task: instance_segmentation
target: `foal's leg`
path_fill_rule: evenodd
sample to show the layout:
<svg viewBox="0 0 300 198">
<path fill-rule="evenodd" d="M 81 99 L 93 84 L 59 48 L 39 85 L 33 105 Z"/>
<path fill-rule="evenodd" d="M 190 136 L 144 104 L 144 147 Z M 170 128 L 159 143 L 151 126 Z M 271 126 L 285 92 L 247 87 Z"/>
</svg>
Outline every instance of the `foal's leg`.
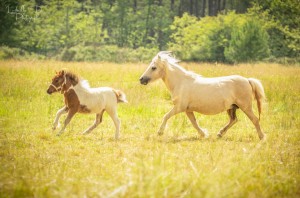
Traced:
<svg viewBox="0 0 300 198">
<path fill-rule="evenodd" d="M 59 120 L 62 114 L 64 114 L 68 112 L 68 107 L 64 106 L 64 107 L 60 109 L 57 111 L 55 119 L 53 125 L 52 129 L 55 130 L 57 127 L 59 123 Z"/>
<path fill-rule="evenodd" d="M 193 112 L 186 112 L 187 116 L 196 130 L 197 130 L 200 136 L 207 138 L 208 136 L 208 132 L 205 130 L 200 128 L 196 120 L 195 116 Z"/>
<path fill-rule="evenodd" d="M 233 107 L 232 109 L 227 110 L 227 112 L 230 118 L 229 122 L 225 127 L 221 129 L 217 135 L 217 136 L 221 138 L 226 132 L 229 128 L 230 128 L 238 121 L 236 115 L 236 111 L 237 107 Z"/>
<path fill-rule="evenodd" d="M 114 123 L 116 128 L 115 135 L 115 139 L 118 140 L 120 135 L 120 124 L 121 124 L 117 114 L 117 109 L 115 108 L 111 108 L 113 109 L 106 109 L 106 110 L 108 114 L 112 119 Z"/>
<path fill-rule="evenodd" d="M 96 118 L 94 124 L 84 131 L 82 134 L 87 134 L 89 133 L 94 129 L 102 122 L 102 118 L 104 111 L 104 109 L 101 113 L 97 114 L 96 113 Z"/>
<path fill-rule="evenodd" d="M 259 120 L 255 115 L 253 112 L 252 108 L 250 107 L 251 108 L 243 109 L 242 109 L 243 111 L 248 117 L 252 122 L 256 128 L 258 135 L 261 140 L 265 138 L 265 134 L 262 132 L 260 127 Z"/>
<path fill-rule="evenodd" d="M 168 113 L 164 115 L 162 124 L 161 125 L 158 131 L 158 135 L 163 135 L 164 130 L 166 126 L 166 124 L 169 118 L 181 112 L 175 105 Z"/>
<path fill-rule="evenodd" d="M 57 134 L 57 136 L 60 136 L 64 131 L 66 127 L 69 123 L 74 115 L 76 114 L 77 110 L 76 108 L 70 108 L 68 112 L 68 114 L 64 122 L 64 126 L 62 128 Z"/>
</svg>

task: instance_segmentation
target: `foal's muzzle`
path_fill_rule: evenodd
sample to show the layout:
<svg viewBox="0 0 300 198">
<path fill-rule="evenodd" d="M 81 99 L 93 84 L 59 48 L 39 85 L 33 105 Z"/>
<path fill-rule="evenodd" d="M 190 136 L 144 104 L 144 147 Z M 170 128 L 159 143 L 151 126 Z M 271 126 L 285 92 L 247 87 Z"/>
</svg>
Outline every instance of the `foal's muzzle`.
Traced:
<svg viewBox="0 0 300 198">
<path fill-rule="evenodd" d="M 150 79 L 149 77 L 142 77 L 139 79 L 141 84 L 146 85 L 149 83 Z"/>
<path fill-rule="evenodd" d="M 49 89 L 51 88 L 47 89 L 47 94 L 51 95 L 51 94 L 54 92 Z"/>
</svg>

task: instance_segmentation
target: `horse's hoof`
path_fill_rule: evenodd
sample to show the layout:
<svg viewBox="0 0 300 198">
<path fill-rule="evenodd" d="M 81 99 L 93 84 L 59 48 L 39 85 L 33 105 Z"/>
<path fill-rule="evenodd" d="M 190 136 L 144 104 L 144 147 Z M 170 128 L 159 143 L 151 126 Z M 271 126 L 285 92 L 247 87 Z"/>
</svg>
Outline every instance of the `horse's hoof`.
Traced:
<svg viewBox="0 0 300 198">
<path fill-rule="evenodd" d="M 53 131 L 57 129 L 57 125 L 55 123 L 54 125 L 53 123 L 52 128 Z"/>
<path fill-rule="evenodd" d="M 164 134 L 162 132 L 158 132 L 157 134 L 158 136 L 162 136 Z"/>
<path fill-rule="evenodd" d="M 86 135 L 90 133 L 90 131 L 85 131 L 81 133 L 82 135 Z"/>
<path fill-rule="evenodd" d="M 222 136 L 220 133 L 218 134 L 217 135 L 218 138 L 222 138 Z"/>
</svg>

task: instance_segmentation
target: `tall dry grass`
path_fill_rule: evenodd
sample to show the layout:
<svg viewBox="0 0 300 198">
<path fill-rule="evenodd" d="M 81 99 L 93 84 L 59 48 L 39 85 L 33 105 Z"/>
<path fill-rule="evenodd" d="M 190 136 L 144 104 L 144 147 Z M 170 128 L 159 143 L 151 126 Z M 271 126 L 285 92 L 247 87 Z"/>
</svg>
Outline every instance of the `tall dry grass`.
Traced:
<svg viewBox="0 0 300 198">
<path fill-rule="evenodd" d="M 209 139 L 200 139 L 184 114 L 179 114 L 169 121 L 164 136 L 158 137 L 156 133 L 163 116 L 172 106 L 168 92 L 161 80 L 145 87 L 139 84 L 138 79 L 148 65 L 144 64 L 82 63 L 70 63 L 50 61 L 1 61 L 0 66 L 0 191 L 1 197 L 298 197 L 300 193 L 300 136 L 299 132 L 300 124 L 300 68 L 270 64 L 253 64 L 232 66 L 192 63 L 181 63 L 184 67 L 206 76 L 219 76 L 237 74 L 260 79 L 264 86 L 267 98 L 260 125 L 269 138 L 264 142 L 260 141 L 252 124 L 242 112 L 238 111 L 239 122 L 221 139 L 217 139 L 216 134 L 228 120 L 226 113 L 213 116 L 196 115 L 199 124 L 210 132 Z M 106 114 L 103 121 L 90 135 L 84 136 L 78 134 L 93 123 L 94 115 L 76 115 L 62 136 L 57 138 L 50 128 L 56 112 L 64 104 L 60 94 L 48 96 L 46 90 L 55 71 L 65 67 L 74 70 L 89 81 L 92 86 L 109 86 L 122 89 L 127 95 L 130 104 L 119 104 L 118 111 L 122 124 L 120 141 L 114 141 L 114 125 Z"/>
</svg>

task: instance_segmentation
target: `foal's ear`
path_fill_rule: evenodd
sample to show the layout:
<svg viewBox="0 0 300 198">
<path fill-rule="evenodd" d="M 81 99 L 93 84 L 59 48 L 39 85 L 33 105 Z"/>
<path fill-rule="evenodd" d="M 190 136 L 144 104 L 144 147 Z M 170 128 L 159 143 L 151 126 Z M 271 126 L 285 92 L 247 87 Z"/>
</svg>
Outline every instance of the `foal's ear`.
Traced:
<svg viewBox="0 0 300 198">
<path fill-rule="evenodd" d="M 58 72 L 58 74 L 63 76 L 64 74 L 65 76 L 65 70 L 63 68 L 62 70 Z"/>
</svg>

